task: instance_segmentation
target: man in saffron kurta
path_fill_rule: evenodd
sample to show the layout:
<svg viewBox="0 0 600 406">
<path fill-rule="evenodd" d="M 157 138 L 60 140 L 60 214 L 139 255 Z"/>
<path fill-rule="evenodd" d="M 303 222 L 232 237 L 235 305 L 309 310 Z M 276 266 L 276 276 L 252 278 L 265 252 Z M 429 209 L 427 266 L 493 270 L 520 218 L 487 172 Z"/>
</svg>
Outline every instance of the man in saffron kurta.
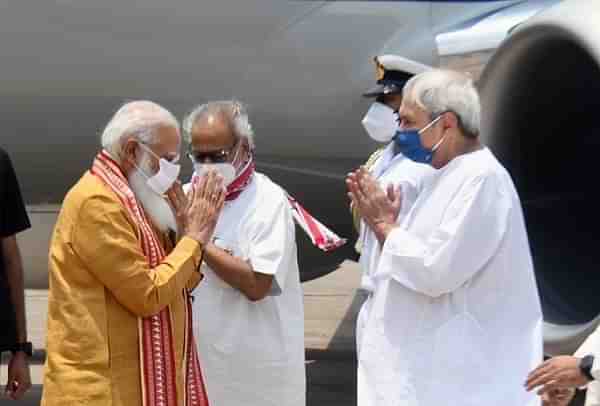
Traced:
<svg viewBox="0 0 600 406">
<path fill-rule="evenodd" d="M 174 166 L 179 146 L 179 132 L 175 119 L 161 107 L 149 102 L 132 102 L 117 112 L 105 130 L 102 140 L 104 149 L 97 157 L 92 167 L 67 194 L 52 237 L 49 256 L 49 299 L 47 349 L 42 405 L 130 406 L 135 405 L 206 405 L 206 397 L 191 340 L 188 290 L 199 282 L 203 243 L 210 239 L 223 199 L 223 189 L 217 176 L 198 185 L 187 204 L 180 206 L 182 193 L 172 202 L 183 220 L 182 236 L 176 244 L 171 243 L 161 217 L 160 201 L 143 191 L 146 183 L 167 186 L 169 182 L 155 182 L 161 175 L 165 179 L 164 159 Z"/>
</svg>

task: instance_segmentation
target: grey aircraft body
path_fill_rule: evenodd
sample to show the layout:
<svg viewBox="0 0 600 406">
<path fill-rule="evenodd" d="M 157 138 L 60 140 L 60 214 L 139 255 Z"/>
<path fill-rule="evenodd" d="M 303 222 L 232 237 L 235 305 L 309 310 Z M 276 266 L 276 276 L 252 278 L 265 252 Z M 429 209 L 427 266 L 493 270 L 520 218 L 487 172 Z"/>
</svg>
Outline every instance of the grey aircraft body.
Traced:
<svg viewBox="0 0 600 406">
<path fill-rule="evenodd" d="M 523 198 L 547 326 L 547 344 L 552 352 L 570 351 L 597 323 L 600 303 L 589 286 L 600 282 L 591 269 L 600 259 L 592 244 L 598 219 L 585 187 L 565 183 L 589 167 L 562 149 L 558 134 L 576 129 L 582 135 L 598 125 L 592 121 L 597 99 L 585 96 L 586 112 L 574 128 L 557 102 L 562 96 L 580 97 L 600 86 L 597 27 L 580 22 L 581 17 L 600 15 L 599 4 L 575 0 L 493 1 L 302 1 L 86 0 L 21 0 L 0 5 L 0 53 L 3 59 L 0 80 L 1 144 L 13 158 L 33 227 L 19 237 L 25 263 L 27 287 L 47 288 L 47 256 L 49 239 L 63 196 L 89 166 L 99 148 L 101 131 L 114 111 L 126 100 L 149 99 L 162 104 L 181 118 L 196 103 L 235 97 L 247 103 L 256 135 L 258 168 L 276 181 L 325 224 L 352 242 L 332 254 L 322 254 L 299 232 L 301 276 L 304 281 L 331 272 L 342 259 L 355 257 L 352 247 L 354 235 L 343 181 L 347 172 L 363 162 L 379 146 L 370 140 L 359 123 L 370 103 L 359 95 L 374 83 L 373 56 L 390 52 L 424 64 L 466 70 L 479 79 L 486 114 L 482 135 L 511 171 Z M 189 177 L 192 165 L 184 159 L 183 179 Z"/>
</svg>

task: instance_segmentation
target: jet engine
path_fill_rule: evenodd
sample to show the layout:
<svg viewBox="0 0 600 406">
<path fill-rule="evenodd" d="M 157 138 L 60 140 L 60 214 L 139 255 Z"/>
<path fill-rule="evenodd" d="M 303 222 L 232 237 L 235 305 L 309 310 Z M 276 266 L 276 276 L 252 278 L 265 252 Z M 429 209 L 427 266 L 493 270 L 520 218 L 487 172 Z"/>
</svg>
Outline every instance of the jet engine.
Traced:
<svg viewBox="0 0 600 406">
<path fill-rule="evenodd" d="M 483 110 L 482 125 L 482 140 L 490 147 L 511 173 L 522 199 L 543 310 L 545 349 L 548 354 L 572 353 L 600 322 L 600 205 L 597 200 L 599 183 L 596 174 L 600 172 L 600 25 L 600 3 L 595 1 L 573 0 L 559 3 L 515 28 L 489 60 L 478 82 L 481 92 Z"/>
</svg>

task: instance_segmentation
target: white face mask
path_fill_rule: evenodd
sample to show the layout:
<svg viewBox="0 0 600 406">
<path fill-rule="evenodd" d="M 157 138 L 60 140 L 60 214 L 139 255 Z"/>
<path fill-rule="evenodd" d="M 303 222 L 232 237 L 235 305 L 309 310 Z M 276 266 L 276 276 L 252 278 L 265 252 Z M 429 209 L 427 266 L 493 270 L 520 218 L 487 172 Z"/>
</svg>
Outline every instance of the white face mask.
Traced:
<svg viewBox="0 0 600 406">
<path fill-rule="evenodd" d="M 200 177 L 207 173 L 209 170 L 213 170 L 222 176 L 223 180 L 223 186 L 227 187 L 235 178 L 236 174 L 236 171 L 233 165 L 229 163 L 217 163 L 211 164 L 195 163 L 194 166 L 195 174 Z"/>
<path fill-rule="evenodd" d="M 393 109 L 382 103 L 374 102 L 369 109 L 363 119 L 362 123 L 369 136 L 376 141 L 384 143 L 391 141 L 395 134 L 398 127 L 398 123 Z"/>
<path fill-rule="evenodd" d="M 173 184 L 177 179 L 181 168 L 179 164 L 174 164 L 163 158 L 158 157 L 155 153 L 142 143 L 140 143 L 145 149 L 159 160 L 159 171 L 154 175 L 150 177 L 142 170 L 138 168 L 147 178 L 147 185 L 156 193 L 162 196 Z"/>
<path fill-rule="evenodd" d="M 195 174 L 200 177 L 207 173 L 209 170 L 213 170 L 219 174 L 220 174 L 223 179 L 223 186 L 226 187 L 230 185 L 236 177 L 237 171 L 233 164 L 228 162 L 220 163 L 201 163 L 193 162 L 194 166 Z M 236 162 L 240 148 L 238 147 L 235 152 L 232 162 Z"/>
</svg>

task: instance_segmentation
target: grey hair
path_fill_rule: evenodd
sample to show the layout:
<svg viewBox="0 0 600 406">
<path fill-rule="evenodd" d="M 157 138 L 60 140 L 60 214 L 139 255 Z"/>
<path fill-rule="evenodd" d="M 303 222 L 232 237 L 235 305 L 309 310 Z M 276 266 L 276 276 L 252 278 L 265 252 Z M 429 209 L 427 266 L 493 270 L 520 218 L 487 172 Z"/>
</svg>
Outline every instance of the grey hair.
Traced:
<svg viewBox="0 0 600 406">
<path fill-rule="evenodd" d="M 184 140 L 191 145 L 191 131 L 194 124 L 199 120 L 210 114 L 222 114 L 227 118 L 236 137 L 243 138 L 247 140 L 250 149 L 254 149 L 254 132 L 249 122 L 246 106 L 238 100 L 225 100 L 221 101 L 214 101 L 196 106 L 184 119 L 182 123 Z"/>
<path fill-rule="evenodd" d="M 410 104 L 414 104 L 429 113 L 433 118 L 445 112 L 451 111 L 458 116 L 461 128 L 467 137 L 478 137 L 480 130 L 480 118 L 481 110 L 479 96 L 472 79 L 464 74 L 449 70 L 433 69 L 414 76 L 406 84 L 403 90 L 403 100 Z"/>
<path fill-rule="evenodd" d="M 112 117 L 103 131 L 101 138 L 102 147 L 115 159 L 120 161 L 123 146 L 125 141 L 130 137 L 134 137 L 143 142 L 150 144 L 156 143 L 156 130 L 161 127 L 173 127 L 179 132 L 179 123 L 173 114 L 161 106 L 151 101 L 134 101 L 123 104 Z"/>
</svg>

